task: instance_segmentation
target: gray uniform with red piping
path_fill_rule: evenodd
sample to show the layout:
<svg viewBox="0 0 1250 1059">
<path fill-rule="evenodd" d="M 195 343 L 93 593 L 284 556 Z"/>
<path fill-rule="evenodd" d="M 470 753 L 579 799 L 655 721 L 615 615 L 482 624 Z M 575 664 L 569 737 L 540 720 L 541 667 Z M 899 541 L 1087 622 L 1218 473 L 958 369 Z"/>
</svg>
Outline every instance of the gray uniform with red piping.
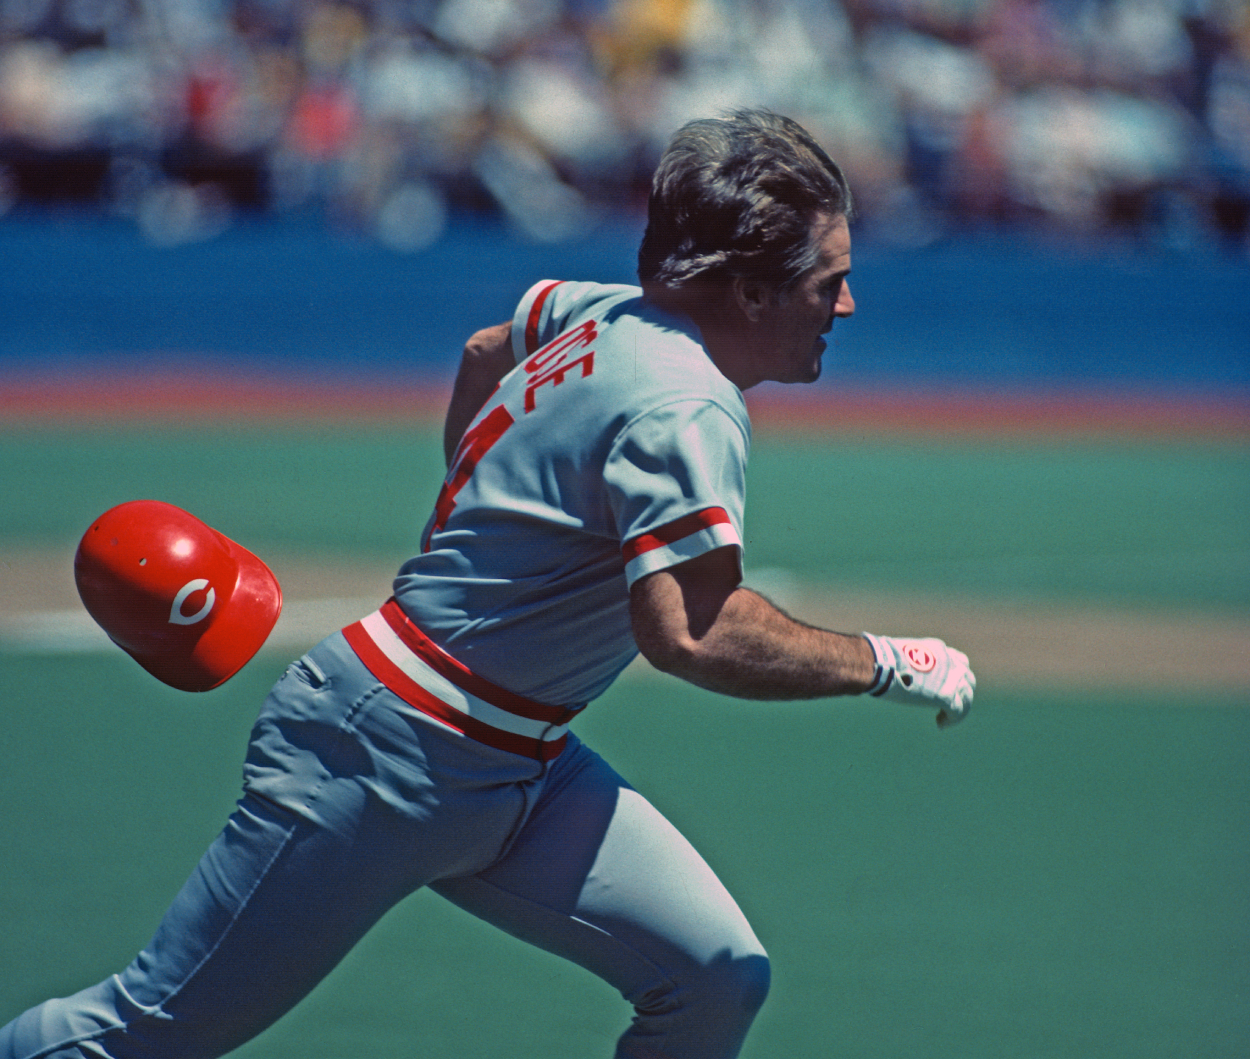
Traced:
<svg viewBox="0 0 1250 1059">
<path fill-rule="evenodd" d="M 740 549 L 749 425 L 741 393 L 710 362 L 692 322 L 650 306 L 632 287 L 543 282 L 528 291 L 513 320 L 516 365 L 470 426 L 454 458 L 416 555 L 401 567 L 390 602 L 319 645 L 288 669 L 267 700 L 251 736 L 240 805 L 170 908 L 150 945 L 126 970 L 73 997 L 40 1005 L 0 1030 L 0 1057 L 214 1057 L 241 1045 L 297 1003 L 391 906 L 423 885 L 518 937 L 575 961 L 613 984 L 634 1007 L 634 1019 L 615 1045 L 617 1059 L 732 1059 L 768 989 L 768 958 L 734 901 L 701 857 L 662 815 L 568 729 L 583 706 L 604 691 L 637 654 L 629 621 L 629 586 L 638 578 L 723 546 Z"/>
</svg>

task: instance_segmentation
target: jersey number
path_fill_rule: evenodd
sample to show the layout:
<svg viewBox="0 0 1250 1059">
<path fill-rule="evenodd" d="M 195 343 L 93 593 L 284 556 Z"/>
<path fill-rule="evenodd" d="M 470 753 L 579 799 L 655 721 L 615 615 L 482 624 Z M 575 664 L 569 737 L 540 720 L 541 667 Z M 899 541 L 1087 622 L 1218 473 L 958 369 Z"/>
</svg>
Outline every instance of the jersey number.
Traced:
<svg viewBox="0 0 1250 1059">
<path fill-rule="evenodd" d="M 450 470 L 436 501 L 434 518 L 426 535 L 422 550 L 428 551 L 433 535 L 443 529 L 455 508 L 457 495 L 468 481 L 481 459 L 515 421 L 505 406 L 499 405 L 464 435 L 454 455 Z M 557 338 L 524 362 L 524 370 L 529 377 L 525 390 L 524 409 L 526 414 L 535 410 L 537 389 L 548 383 L 557 387 L 574 368 L 580 367 L 582 378 L 590 376 L 594 369 L 594 349 L 579 357 L 571 358 L 573 352 L 594 342 L 598 334 L 596 321 L 589 320 Z"/>
<path fill-rule="evenodd" d="M 513 423 L 514 419 L 505 406 L 499 405 L 465 434 L 456 450 L 452 463 L 452 468 L 441 489 L 435 505 L 435 517 L 425 541 L 425 550 L 428 550 L 433 534 L 442 530 L 456 505 L 455 498 L 472 475 L 479 461 Z"/>
</svg>

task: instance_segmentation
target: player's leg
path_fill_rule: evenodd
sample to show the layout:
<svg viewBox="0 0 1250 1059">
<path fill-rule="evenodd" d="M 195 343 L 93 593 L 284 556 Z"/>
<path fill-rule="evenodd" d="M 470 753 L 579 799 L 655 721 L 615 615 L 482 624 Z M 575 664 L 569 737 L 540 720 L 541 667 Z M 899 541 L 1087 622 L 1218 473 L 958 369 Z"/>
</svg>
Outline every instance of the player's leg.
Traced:
<svg viewBox="0 0 1250 1059">
<path fill-rule="evenodd" d="M 249 791 L 170 907 L 150 944 L 124 972 L 70 998 L 47 1001 L 0 1030 L 0 1059 L 207 1059 L 227 1053 L 277 1020 L 321 980 L 388 908 L 435 875 L 481 868 L 497 859 L 527 808 L 527 795 L 516 783 L 541 772 L 537 763 L 492 751 L 503 762 L 490 769 L 464 759 L 474 748 L 432 739 L 429 724 L 409 724 L 401 703 L 376 684 L 341 641 L 322 646 L 289 670 L 262 711 L 248 756 Z"/>
<path fill-rule="evenodd" d="M 94 987 L 67 998 L 51 1000 L 31 1010 L 0 1031 L 0 1057 L 118 1057 L 154 1059 L 219 1056 L 243 1043 L 275 1021 L 318 983 L 389 906 L 388 896 L 357 885 L 342 836 L 256 798 L 246 797 L 172 903 L 151 942 L 129 967 Z"/>
<path fill-rule="evenodd" d="M 545 791 L 505 859 L 479 875 L 432 883 L 433 889 L 467 910 L 518 937 L 582 965 L 614 985 L 635 1008 L 634 1022 L 617 1044 L 617 1059 L 733 1059 L 768 991 L 769 967 L 765 952 L 732 897 L 693 847 L 650 803 L 621 780 L 598 756 L 573 739 L 553 768 Z"/>
</svg>

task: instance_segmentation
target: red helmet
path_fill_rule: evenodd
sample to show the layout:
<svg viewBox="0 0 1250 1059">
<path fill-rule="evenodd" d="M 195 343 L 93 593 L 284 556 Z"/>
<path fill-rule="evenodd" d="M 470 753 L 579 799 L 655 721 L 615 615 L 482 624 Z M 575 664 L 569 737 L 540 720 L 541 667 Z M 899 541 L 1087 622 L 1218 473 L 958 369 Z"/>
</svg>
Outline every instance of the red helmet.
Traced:
<svg viewBox="0 0 1250 1059">
<path fill-rule="evenodd" d="M 253 657 L 273 629 L 282 607 L 281 589 L 271 570 L 255 555 L 176 506 L 154 500 L 138 500 L 116 506 L 97 518 L 82 538 L 74 561 L 75 579 L 85 608 L 110 637 L 158 680 L 185 691 L 207 691 L 227 681 Z"/>
</svg>

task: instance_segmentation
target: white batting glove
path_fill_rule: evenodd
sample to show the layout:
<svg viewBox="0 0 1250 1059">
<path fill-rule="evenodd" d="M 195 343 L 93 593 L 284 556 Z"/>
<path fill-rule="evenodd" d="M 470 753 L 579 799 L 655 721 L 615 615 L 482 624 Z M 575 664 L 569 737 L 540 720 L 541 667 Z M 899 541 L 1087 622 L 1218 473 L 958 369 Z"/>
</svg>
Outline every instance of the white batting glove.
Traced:
<svg viewBox="0 0 1250 1059">
<path fill-rule="evenodd" d="M 893 701 L 938 707 L 938 727 L 947 727 L 963 719 L 972 704 L 976 680 L 966 655 L 935 638 L 909 639 L 879 636 L 866 632 L 862 634 L 872 648 L 877 663 L 874 680 L 866 693 Z"/>
</svg>

